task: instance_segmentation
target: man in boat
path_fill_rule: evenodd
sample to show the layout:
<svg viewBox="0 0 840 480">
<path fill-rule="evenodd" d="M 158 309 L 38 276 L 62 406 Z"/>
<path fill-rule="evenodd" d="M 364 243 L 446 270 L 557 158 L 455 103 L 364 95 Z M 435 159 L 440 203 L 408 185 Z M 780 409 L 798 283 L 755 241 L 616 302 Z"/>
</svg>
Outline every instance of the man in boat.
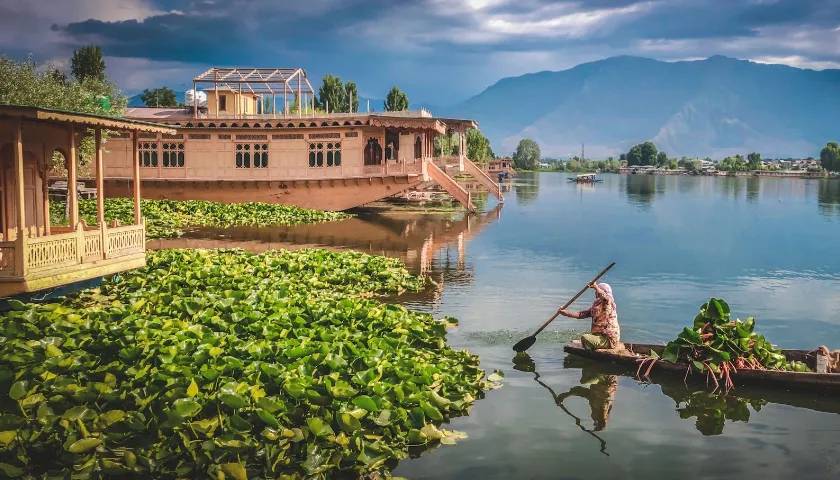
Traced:
<svg viewBox="0 0 840 480">
<path fill-rule="evenodd" d="M 595 291 L 595 299 L 589 309 L 575 312 L 564 309 L 559 312 L 566 317 L 580 319 L 592 317 L 590 333 L 582 334 L 581 341 L 583 347 L 590 350 L 609 349 L 622 349 L 623 345 L 620 341 L 620 330 L 616 306 L 610 285 L 606 283 L 594 283 L 589 286 Z"/>
</svg>

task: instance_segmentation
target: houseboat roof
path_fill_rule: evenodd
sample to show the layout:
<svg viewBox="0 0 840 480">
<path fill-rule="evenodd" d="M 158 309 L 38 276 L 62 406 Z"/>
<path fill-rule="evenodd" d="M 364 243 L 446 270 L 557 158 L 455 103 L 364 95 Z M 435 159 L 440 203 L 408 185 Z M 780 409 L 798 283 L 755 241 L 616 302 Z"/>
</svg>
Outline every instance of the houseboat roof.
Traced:
<svg viewBox="0 0 840 480">
<path fill-rule="evenodd" d="M 411 111 L 338 113 L 321 113 L 299 116 L 293 114 L 285 116 L 268 114 L 246 115 L 236 115 L 216 117 L 203 114 L 196 118 L 191 108 L 171 108 L 135 107 L 126 109 L 126 117 L 164 123 L 183 128 L 309 128 L 320 127 L 365 126 L 399 128 L 418 128 L 431 129 L 443 134 L 448 130 L 464 130 L 468 128 L 478 128 L 475 120 L 433 117 L 427 110 Z"/>
<path fill-rule="evenodd" d="M 37 107 L 5 104 L 0 104 L 0 117 L 63 123 L 72 123 L 90 127 L 99 127 L 116 130 L 140 131 L 152 133 L 173 134 L 177 133 L 172 127 L 141 120 L 121 118 Z"/>
<path fill-rule="evenodd" d="M 287 91 L 291 93 L 299 90 L 305 94 L 315 94 L 314 90 L 306 75 L 306 71 L 302 68 L 268 67 L 212 67 L 192 79 L 195 84 L 212 84 L 216 86 L 224 86 L 232 89 L 232 85 L 236 85 L 252 93 L 281 94 Z"/>
</svg>

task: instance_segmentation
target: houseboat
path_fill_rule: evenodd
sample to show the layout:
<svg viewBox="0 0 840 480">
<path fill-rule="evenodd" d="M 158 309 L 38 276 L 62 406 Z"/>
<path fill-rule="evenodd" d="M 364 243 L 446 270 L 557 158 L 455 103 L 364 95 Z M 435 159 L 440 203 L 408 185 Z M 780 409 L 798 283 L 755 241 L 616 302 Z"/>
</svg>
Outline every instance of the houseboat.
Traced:
<svg viewBox="0 0 840 480">
<path fill-rule="evenodd" d="M 175 129 L 145 122 L 29 107 L 0 105 L 0 224 L 0 298 L 58 287 L 111 274 L 145 265 L 145 232 L 140 211 L 139 164 L 126 172 L 128 193 L 134 200 L 134 216 L 132 225 L 106 224 L 104 213 L 104 190 L 103 131 L 115 132 L 126 137 L 129 155 L 136 150 L 138 135 L 175 135 Z M 97 213 L 95 225 L 88 225 L 79 217 L 77 172 L 79 147 L 83 133 L 92 131 L 95 138 L 95 195 L 97 199 Z M 64 161 L 67 173 L 68 226 L 51 225 L 47 176 L 56 151 Z"/>
<path fill-rule="evenodd" d="M 468 209 L 473 210 L 471 195 L 446 173 L 446 165 L 434 153 L 435 137 L 455 132 L 461 140 L 456 168 L 473 176 L 501 200 L 501 188 L 482 169 L 466 158 L 466 130 L 478 127 L 473 120 L 435 117 L 426 111 L 332 113 L 316 110 L 313 89 L 302 68 L 223 68 L 213 67 L 192 79 L 194 87 L 187 95 L 188 105 L 182 108 L 129 108 L 126 113 L 127 118 L 164 124 L 176 129 L 174 134 L 148 133 L 140 135 L 139 154 L 134 157 L 128 136 L 112 137 L 107 145 L 105 190 L 109 195 L 126 196 L 130 194 L 129 181 L 135 163 L 139 165 L 144 197 L 154 199 L 195 199 L 228 202 L 253 201 L 288 204 L 326 210 L 345 210 L 396 194 L 429 181 L 438 183 Z"/>
</svg>

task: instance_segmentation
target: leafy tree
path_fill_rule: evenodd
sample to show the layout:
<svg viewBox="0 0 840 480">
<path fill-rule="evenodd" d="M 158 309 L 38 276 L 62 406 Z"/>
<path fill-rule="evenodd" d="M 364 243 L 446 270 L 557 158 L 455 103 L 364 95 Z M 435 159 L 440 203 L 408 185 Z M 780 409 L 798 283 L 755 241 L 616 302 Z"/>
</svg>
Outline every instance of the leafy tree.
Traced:
<svg viewBox="0 0 840 480">
<path fill-rule="evenodd" d="M 655 165 L 656 163 L 658 153 L 655 145 L 649 141 L 633 146 L 626 155 L 628 165 L 632 166 L 637 165 Z"/>
<path fill-rule="evenodd" d="M 719 163 L 718 168 L 720 170 L 732 172 L 745 171 L 749 169 L 749 165 L 740 154 L 733 156 L 729 156 L 725 158 Z"/>
<path fill-rule="evenodd" d="M 39 72 L 32 58 L 19 62 L 0 56 L 0 104 L 24 105 L 100 115 L 119 116 L 124 111 L 126 100 L 113 85 L 106 80 L 87 78 L 83 80 L 69 80 L 53 67 L 48 67 L 44 72 Z M 82 139 L 80 147 L 80 157 L 85 162 L 92 157 L 94 147 L 91 135 L 89 131 Z"/>
<path fill-rule="evenodd" d="M 761 169 L 761 157 L 760 153 L 752 152 L 747 155 L 747 158 L 749 169 L 753 170 L 757 170 Z"/>
<path fill-rule="evenodd" d="M 467 157 L 471 160 L 481 163 L 486 163 L 486 161 L 495 157 L 488 139 L 477 129 L 468 129 L 466 133 L 467 151 Z"/>
<path fill-rule="evenodd" d="M 538 166 L 541 156 L 539 145 L 534 140 L 527 138 L 523 138 L 519 143 L 513 157 L 514 164 L 517 169 L 528 170 L 535 170 Z"/>
<path fill-rule="evenodd" d="M 456 133 L 449 133 L 447 134 L 438 136 L 434 138 L 435 146 L 435 156 L 446 156 L 457 155 L 459 152 L 459 147 Z"/>
<path fill-rule="evenodd" d="M 328 74 L 323 77 L 319 90 L 317 103 L 319 108 L 333 112 L 340 112 L 344 111 L 342 107 L 346 104 L 346 92 L 343 83 L 339 77 Z"/>
<path fill-rule="evenodd" d="M 105 69 L 105 64 L 100 46 L 90 45 L 79 48 L 74 51 L 71 61 L 71 70 L 74 77 L 80 81 L 91 79 L 102 81 L 106 80 Z"/>
<path fill-rule="evenodd" d="M 656 156 L 656 166 L 659 167 L 668 166 L 668 159 L 667 155 L 664 151 L 660 151 Z"/>
<path fill-rule="evenodd" d="M 825 147 L 821 151 L 820 156 L 820 160 L 822 167 L 831 172 L 840 172 L 840 145 L 836 142 L 827 142 Z"/>
<path fill-rule="evenodd" d="M 347 94 L 347 112 L 358 112 L 359 108 L 359 97 L 356 83 L 352 81 L 347 81 L 345 84 L 345 90 Z"/>
<path fill-rule="evenodd" d="M 352 81 L 343 82 L 339 77 L 329 74 L 323 77 L 322 82 L 316 101 L 316 107 L 322 110 L 329 108 L 329 112 L 336 112 L 349 113 L 352 106 L 352 111 L 358 111 L 358 93 L 356 83 Z"/>
<path fill-rule="evenodd" d="M 408 98 L 406 94 L 396 86 L 393 86 L 387 95 L 384 105 L 385 111 L 403 111 L 408 110 L 409 106 Z"/>
<path fill-rule="evenodd" d="M 147 107 L 173 107 L 178 105 L 177 99 L 175 91 L 167 87 L 159 87 L 161 88 L 149 89 L 145 89 L 140 96 L 141 99 Z"/>
</svg>

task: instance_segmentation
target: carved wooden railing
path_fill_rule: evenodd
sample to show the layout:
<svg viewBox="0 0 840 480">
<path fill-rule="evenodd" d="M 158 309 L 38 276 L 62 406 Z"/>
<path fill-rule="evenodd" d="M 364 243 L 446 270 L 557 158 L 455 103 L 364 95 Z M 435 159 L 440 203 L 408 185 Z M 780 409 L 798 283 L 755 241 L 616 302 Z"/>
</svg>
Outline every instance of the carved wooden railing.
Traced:
<svg viewBox="0 0 840 480">
<path fill-rule="evenodd" d="M 434 162 L 428 162 L 426 167 L 429 177 L 442 187 L 469 211 L 473 212 L 475 208 L 471 201 L 470 193 L 462 187 L 442 170 Z"/>
<path fill-rule="evenodd" d="M 79 262 L 78 253 L 79 243 L 77 232 L 69 233 L 25 239 L 25 262 L 27 269 L 27 273 L 32 272 L 76 264 Z"/>
<path fill-rule="evenodd" d="M 0 242 L 0 276 L 13 276 L 15 273 L 16 242 Z"/>
<path fill-rule="evenodd" d="M 145 248 L 145 230 L 142 225 L 131 225 L 127 226 L 106 229 L 107 258 L 112 258 L 125 256 L 144 252 Z"/>
<path fill-rule="evenodd" d="M 24 276 L 42 273 L 49 270 L 78 265 L 143 253 L 145 249 L 145 225 L 129 225 L 105 229 L 104 233 L 100 229 L 84 231 L 80 226 L 75 232 L 29 238 L 23 240 Z M 0 242 L 0 277 L 20 275 L 16 268 L 15 258 L 20 242 Z"/>
<path fill-rule="evenodd" d="M 101 231 L 97 230 L 92 231 L 87 231 L 83 232 L 83 237 L 82 262 L 86 262 L 100 260 L 103 258 L 102 237 Z"/>
<path fill-rule="evenodd" d="M 500 185 L 491 178 L 483 169 L 467 158 L 464 158 L 464 165 L 466 172 L 476 179 L 480 183 L 486 187 L 499 201 L 503 201 L 503 196 Z"/>
</svg>

